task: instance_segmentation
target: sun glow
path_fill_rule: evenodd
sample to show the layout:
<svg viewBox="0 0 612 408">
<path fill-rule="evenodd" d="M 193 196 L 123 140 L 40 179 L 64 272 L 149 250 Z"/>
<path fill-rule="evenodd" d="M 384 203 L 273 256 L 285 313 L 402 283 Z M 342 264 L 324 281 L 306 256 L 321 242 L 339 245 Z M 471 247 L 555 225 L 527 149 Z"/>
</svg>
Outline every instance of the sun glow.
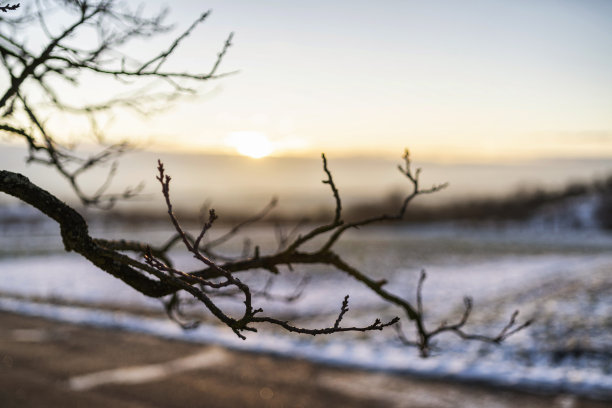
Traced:
<svg viewBox="0 0 612 408">
<path fill-rule="evenodd" d="M 238 153 L 242 155 L 257 159 L 265 157 L 272 153 L 274 149 L 272 143 L 264 133 L 253 131 L 239 131 L 230 133 L 225 140 L 226 145 L 235 148 Z"/>
</svg>

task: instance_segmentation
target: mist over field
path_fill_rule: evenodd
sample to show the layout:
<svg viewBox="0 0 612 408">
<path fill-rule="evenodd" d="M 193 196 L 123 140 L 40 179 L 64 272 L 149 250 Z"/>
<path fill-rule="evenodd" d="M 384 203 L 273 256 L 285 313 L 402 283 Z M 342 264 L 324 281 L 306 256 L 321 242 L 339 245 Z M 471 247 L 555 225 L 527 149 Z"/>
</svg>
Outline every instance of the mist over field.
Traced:
<svg viewBox="0 0 612 408">
<path fill-rule="evenodd" d="M 253 213 L 275 197 L 279 199 L 277 211 L 297 218 L 331 208 L 333 201 L 328 189 L 321 181 L 324 177 L 320 157 L 270 157 L 259 160 L 241 156 L 135 150 L 121 158 L 111 191 L 119 192 L 126 187 L 144 183 L 144 189 L 139 198 L 119 203 L 118 210 L 134 211 L 143 210 L 164 213 L 164 206 L 158 183 L 155 179 L 157 160 L 161 159 L 172 178 L 172 196 L 178 209 L 193 213 L 206 203 L 211 205 L 220 213 Z M 604 158 L 507 160 L 499 162 L 452 163 L 420 161 L 417 153 L 413 153 L 415 166 L 422 168 L 422 186 L 449 183 L 447 188 L 435 194 L 419 197 L 414 204 L 422 206 L 452 205 L 453 202 L 485 198 L 508 198 L 519 192 L 531 192 L 538 189 L 547 191 L 561 189 L 572 183 L 588 184 L 596 180 L 603 180 L 612 174 L 612 161 Z M 403 194 L 411 189 L 409 183 L 396 167 L 402 163 L 400 151 L 395 157 L 336 157 L 328 155 L 329 166 L 347 207 L 365 203 L 372 204 L 386 200 L 393 194 Z M 77 203 L 67 182 L 44 166 L 24 163 L 25 149 L 8 145 L 0 145 L 0 161 L 6 166 L 21 172 L 42 187 L 55 192 L 68 203 Z M 108 170 L 108 166 L 94 169 L 85 175 L 87 188 L 94 192 L 103 181 Z M 2 196 L 0 202 L 10 201 L 9 196 Z"/>
</svg>

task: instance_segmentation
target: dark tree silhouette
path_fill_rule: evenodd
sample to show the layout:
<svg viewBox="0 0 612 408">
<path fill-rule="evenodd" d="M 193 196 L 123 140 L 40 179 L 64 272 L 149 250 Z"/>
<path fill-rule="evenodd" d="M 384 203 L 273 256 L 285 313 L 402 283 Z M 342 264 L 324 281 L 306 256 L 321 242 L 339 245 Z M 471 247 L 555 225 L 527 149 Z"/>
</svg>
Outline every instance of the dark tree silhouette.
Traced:
<svg viewBox="0 0 612 408">
<path fill-rule="evenodd" d="M 136 39 L 159 37 L 171 28 L 164 23 L 165 11 L 149 16 L 144 11 L 113 0 L 55 0 L 35 2 L 35 7 L 0 17 L 0 55 L 6 81 L 0 97 L 0 131 L 14 138 L 22 138 L 29 148 L 28 161 L 52 167 L 65 178 L 83 204 L 110 209 L 117 200 L 130 198 L 138 193 L 138 188 L 116 193 L 107 192 L 117 166 L 112 166 L 107 179 L 92 195 L 84 191 L 79 182 L 81 174 L 101 164 L 113 160 L 130 148 L 128 143 L 106 145 L 99 153 L 84 157 L 59 141 L 47 126 L 41 106 L 45 105 L 45 112 L 64 112 L 89 118 L 93 137 L 104 146 L 105 138 L 98 125 L 99 115 L 118 107 L 127 108 L 143 113 L 152 112 L 179 97 L 197 92 L 192 85 L 226 75 L 217 71 L 232 42 L 232 33 L 227 37 L 210 69 L 206 73 L 166 70 L 165 65 L 180 45 L 211 13 L 205 12 L 157 54 L 144 61 L 138 61 L 122 54 L 122 47 Z M 404 344 L 418 347 L 423 356 L 430 354 L 432 338 L 447 331 L 465 339 L 498 343 L 530 323 L 516 324 L 516 311 L 499 334 L 488 336 L 467 333 L 464 329 L 472 310 L 472 299 L 465 298 L 465 310 L 455 324 L 444 323 L 433 329 L 427 329 L 421 293 L 426 275 L 422 272 L 418 285 L 415 304 L 386 290 L 387 281 L 374 279 L 343 259 L 333 248 L 346 231 L 373 224 L 402 220 L 410 203 L 419 195 L 434 193 L 446 185 L 422 188 L 419 181 L 420 169 L 413 171 L 407 149 L 399 169 L 411 187 L 396 211 L 345 223 L 342 218 L 342 201 L 326 158 L 322 156 L 324 183 L 329 186 L 335 203 L 335 210 L 331 222 L 282 237 L 277 250 L 264 254 L 256 247 L 245 251 L 240 259 L 225 258 L 216 252 L 216 248 L 238 233 L 245 225 L 259 220 L 275 206 L 274 200 L 259 214 L 234 227 L 225 235 L 205 242 L 204 237 L 214 224 L 218 214 L 211 209 L 198 235 L 194 237 L 184 230 L 173 211 L 170 189 L 171 179 L 160 161 L 157 177 L 175 234 L 166 244 L 156 248 L 145 242 L 96 239 L 89 234 L 87 223 L 78 212 L 22 175 L 5 170 L 0 171 L 0 191 L 13 196 L 36 208 L 59 224 L 65 250 L 78 253 L 102 270 L 121 280 L 145 296 L 164 299 L 169 315 L 185 327 L 193 326 L 183 321 L 180 313 L 181 293 L 188 293 L 215 317 L 244 339 L 246 332 L 255 332 L 260 324 L 271 324 L 292 332 L 314 335 L 350 331 L 366 331 L 379 330 L 398 323 L 399 316 L 383 322 L 379 319 L 359 326 L 344 326 L 343 319 L 348 311 L 349 297 L 344 298 L 336 319 L 326 328 L 304 328 L 267 314 L 255 304 L 258 296 L 271 297 L 267 289 L 256 291 L 241 280 L 241 274 L 264 269 L 273 276 L 302 265 L 324 265 L 342 272 L 360 282 L 385 301 L 400 308 L 416 330 L 416 340 L 409 340 L 397 325 L 398 337 Z M 153 80 L 166 85 L 165 91 L 153 93 L 145 84 L 131 94 L 92 104 L 73 105 L 65 101 L 56 84 L 78 87 L 82 73 L 134 83 Z M 179 243 L 201 263 L 201 268 L 184 272 L 174 267 L 167 251 Z M 227 295 L 238 296 L 244 305 L 240 316 L 234 316 L 219 306 L 218 297 Z M 34 49 L 29 47 L 22 33 L 36 24 L 46 37 L 44 46 Z M 61 27 L 52 26 L 47 18 L 58 9 L 71 15 L 72 21 Z M 94 30 L 97 39 L 83 48 L 72 41 L 88 30 Z M 18 9 L 19 4 L 3 6 L 2 11 Z M 295 298 L 303 288 L 299 290 L 287 299 Z"/>
</svg>

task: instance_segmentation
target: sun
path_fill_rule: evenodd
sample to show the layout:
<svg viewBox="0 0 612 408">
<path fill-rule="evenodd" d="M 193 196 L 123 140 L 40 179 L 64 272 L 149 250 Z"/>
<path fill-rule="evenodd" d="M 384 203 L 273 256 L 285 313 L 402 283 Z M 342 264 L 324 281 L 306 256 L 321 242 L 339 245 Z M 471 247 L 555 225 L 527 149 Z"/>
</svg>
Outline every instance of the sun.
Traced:
<svg viewBox="0 0 612 408">
<path fill-rule="evenodd" d="M 264 133 L 255 131 L 237 131 L 229 134 L 225 140 L 226 145 L 235 148 L 238 153 L 242 155 L 257 159 L 265 157 L 272 153 L 274 149 L 272 143 Z"/>
</svg>

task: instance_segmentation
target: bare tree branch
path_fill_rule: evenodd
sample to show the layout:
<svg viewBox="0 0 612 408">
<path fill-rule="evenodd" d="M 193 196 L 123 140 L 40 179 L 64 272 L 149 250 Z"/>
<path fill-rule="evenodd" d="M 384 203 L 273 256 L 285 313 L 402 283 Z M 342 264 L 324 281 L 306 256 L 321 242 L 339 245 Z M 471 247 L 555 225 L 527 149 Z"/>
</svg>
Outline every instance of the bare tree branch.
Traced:
<svg viewBox="0 0 612 408">
<path fill-rule="evenodd" d="M 167 68 L 178 49 L 210 15 L 210 11 L 203 12 L 165 47 L 140 62 L 126 54 L 126 47 L 134 40 L 159 41 L 172 27 L 165 22 L 166 10 L 146 16 L 144 9 L 114 0 L 38 0 L 23 14 L 0 19 L 0 67 L 8 81 L 0 93 L 0 132 L 24 141 L 28 148 L 27 161 L 52 167 L 64 178 L 84 205 L 111 208 L 117 200 L 133 198 L 142 187 L 129 188 L 119 193 L 109 192 L 117 169 L 116 159 L 132 147 L 127 141 L 108 145 L 101 124 L 116 108 L 129 109 L 142 114 L 153 112 L 181 97 L 196 94 L 198 84 L 227 75 L 219 72 L 220 66 L 233 41 L 233 32 L 228 35 L 208 70 L 196 72 Z M 292 301 L 301 295 L 305 283 L 299 283 L 293 293 L 286 296 L 271 294 L 272 278 L 299 265 L 322 265 L 343 273 L 359 282 L 390 305 L 399 308 L 416 330 L 416 340 L 409 340 L 401 328 L 397 328 L 400 342 L 418 348 L 423 356 L 429 356 L 434 336 L 450 332 L 463 339 L 499 343 L 529 325 L 531 320 L 518 325 L 516 311 L 498 334 L 491 336 L 470 333 L 465 329 L 473 307 L 472 298 L 465 298 L 465 309 L 456 323 L 443 323 L 433 330 L 427 328 L 422 294 L 426 273 L 422 272 L 417 285 L 416 304 L 388 290 L 386 279 L 376 279 L 345 260 L 334 248 L 347 230 L 375 224 L 402 220 L 410 203 L 419 195 L 435 193 L 447 184 L 421 188 L 420 169 L 413 170 L 409 152 L 406 148 L 399 170 L 409 184 L 407 193 L 396 211 L 347 222 L 342 219 L 343 204 L 326 157 L 322 154 L 323 183 L 329 186 L 335 206 L 330 222 L 307 229 L 300 224 L 288 234 L 277 228 L 278 249 L 265 253 L 246 239 L 242 257 L 232 258 L 220 254 L 218 249 L 250 225 L 265 218 L 276 205 L 275 198 L 260 212 L 215 238 L 209 237 L 218 215 L 212 208 L 197 234 L 193 235 L 184 229 L 173 209 L 170 190 L 171 179 L 160 160 L 157 177 L 174 234 L 164 245 L 154 247 L 145 242 L 97 239 L 90 236 L 86 222 L 78 212 L 22 175 L 0 169 L 0 190 L 36 208 L 58 223 L 65 249 L 78 253 L 97 267 L 122 281 L 144 295 L 155 298 L 163 298 L 168 315 L 186 329 L 198 323 L 187 320 L 180 308 L 187 295 L 244 340 L 246 332 L 255 332 L 262 322 L 292 332 L 313 335 L 352 331 L 363 332 L 379 330 L 398 323 L 399 317 L 353 326 L 344 326 L 342 322 L 349 310 L 349 295 L 344 296 L 336 319 L 323 328 L 305 328 L 267 314 L 255 304 L 258 298 Z M 70 115 L 87 119 L 93 139 L 102 145 L 101 151 L 87 156 L 80 155 L 55 134 L 48 124 L 49 115 Z M 58 85 L 79 88 L 84 72 L 99 80 L 110 79 L 124 85 L 129 93 L 79 104 L 71 102 Z M 196 270 L 184 271 L 174 265 L 169 252 L 178 243 L 201 264 Z M 80 181 L 83 174 L 102 165 L 110 165 L 107 176 L 93 192 L 85 191 Z M 270 274 L 263 289 L 252 288 L 240 274 L 257 270 Z M 232 295 L 242 301 L 238 316 L 224 309 L 218 298 Z M 24 38 L 36 24 L 36 33 L 46 39 L 41 48 L 32 47 Z M 53 25 L 49 16 L 59 8 L 70 19 L 65 25 Z M 92 40 L 81 46 L 74 39 L 89 31 L 94 33 Z M 2 12 L 15 11 L 19 3 L 0 6 Z"/>
<path fill-rule="evenodd" d="M 232 43 L 233 33 L 229 34 L 208 72 L 172 71 L 164 68 L 180 46 L 210 16 L 210 10 L 201 14 L 163 50 L 142 62 L 126 56 L 123 50 L 126 45 L 138 38 L 154 39 L 168 32 L 171 27 L 163 22 L 168 11 L 163 10 L 158 13 L 146 16 L 142 7 L 133 8 L 125 2 L 113 0 L 83 0 L 79 1 L 39 0 L 33 4 L 34 10 L 23 13 L 30 17 L 3 19 L 0 29 L 0 66 L 11 80 L 6 89 L 0 91 L 0 131 L 10 136 L 24 139 L 30 150 L 29 162 L 54 167 L 68 182 L 84 205 L 111 208 L 117 201 L 131 198 L 139 193 L 140 187 L 129 188 L 120 193 L 107 193 L 115 172 L 113 166 L 105 183 L 92 193 L 85 192 L 78 180 L 84 172 L 104 162 L 119 157 L 132 146 L 125 142 L 103 147 L 101 152 L 83 158 L 63 145 L 45 123 L 45 112 L 82 116 L 88 120 L 94 140 L 105 145 L 106 136 L 100 127 L 101 115 L 109 113 L 118 108 L 127 108 L 143 114 L 153 112 L 185 95 L 193 95 L 196 91 L 193 85 L 228 74 L 218 72 L 222 61 Z M 130 94 L 101 101 L 75 104 L 68 102 L 64 96 L 67 92 L 57 92 L 54 84 L 62 82 L 74 88 L 80 87 L 79 77 L 86 71 L 93 73 L 99 81 L 105 78 L 123 81 L 128 89 L 138 88 Z M 30 46 L 23 40 L 35 21 L 49 41 L 40 51 Z M 59 8 L 72 19 L 66 26 L 52 25 L 47 17 Z M 81 48 L 74 45 L 73 39 L 93 28 L 97 38 Z M 32 126 L 29 130 L 18 125 L 16 119 L 19 113 L 27 115 Z M 0 7 L 3 12 L 17 9 L 20 4 L 9 4 Z M 151 80 L 165 87 L 163 91 L 153 90 Z"/>
</svg>

